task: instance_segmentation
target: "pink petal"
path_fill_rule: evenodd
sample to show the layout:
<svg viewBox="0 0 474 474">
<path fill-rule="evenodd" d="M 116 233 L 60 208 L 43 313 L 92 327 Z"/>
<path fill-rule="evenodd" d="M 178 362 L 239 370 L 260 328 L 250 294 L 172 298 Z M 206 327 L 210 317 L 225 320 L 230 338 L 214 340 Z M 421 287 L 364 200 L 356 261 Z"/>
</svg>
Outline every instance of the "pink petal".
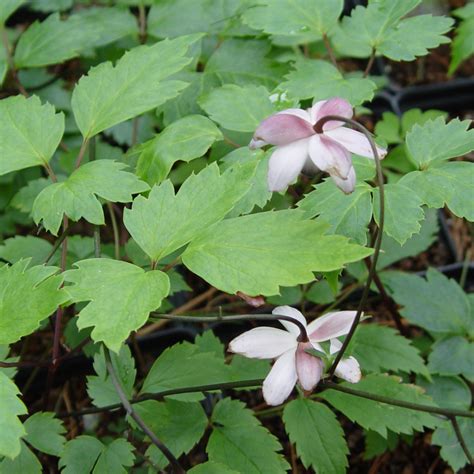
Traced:
<svg viewBox="0 0 474 474">
<path fill-rule="evenodd" d="M 312 344 L 306 343 L 308 344 L 299 344 L 296 353 L 296 367 L 299 383 L 304 390 L 309 391 L 314 389 L 314 388 L 319 382 L 322 376 L 324 368 L 324 364 L 322 360 L 305 352 L 305 348 L 310 348 Z"/>
<path fill-rule="evenodd" d="M 302 313 L 296 309 L 289 306 L 280 306 L 275 308 L 271 313 L 277 315 L 282 315 L 290 317 L 295 319 L 302 323 L 305 328 L 306 326 L 306 320 Z M 279 320 L 280 323 L 292 334 L 297 337 L 300 335 L 300 330 L 297 325 L 285 320 Z"/>
<path fill-rule="evenodd" d="M 289 350 L 283 354 L 277 359 L 268 375 L 263 383 L 263 395 L 265 400 L 268 405 L 278 405 L 284 402 L 292 392 L 297 379 L 295 356 L 296 350 Z"/>
<path fill-rule="evenodd" d="M 309 112 L 303 109 L 295 108 L 288 108 L 277 113 L 280 114 L 288 114 L 293 115 L 302 119 L 309 123 L 312 126 L 311 116 Z"/>
<path fill-rule="evenodd" d="M 348 333 L 354 320 L 356 315 L 356 311 L 341 311 L 339 312 L 334 312 L 328 313 L 312 322 L 308 326 L 308 334 L 312 342 L 323 342 L 344 335 Z"/>
<path fill-rule="evenodd" d="M 309 137 L 314 134 L 313 126 L 308 121 L 292 112 L 291 108 L 289 113 L 281 112 L 273 115 L 262 121 L 255 132 L 249 147 L 254 148 L 258 148 L 267 144 L 278 145 L 276 146 L 286 145 L 298 140 Z M 300 111 L 305 114 L 305 111 Z"/>
<path fill-rule="evenodd" d="M 229 345 L 229 351 L 235 353 L 251 358 L 266 359 L 271 359 L 279 356 L 290 349 L 295 349 L 297 345 L 296 337 L 284 330 L 268 327 L 258 327 L 242 334 L 231 341 Z"/>
<path fill-rule="evenodd" d="M 358 383 L 361 378 L 361 372 L 359 364 L 355 358 L 351 356 L 352 357 L 347 358 L 343 358 L 338 364 L 335 370 L 335 375 L 351 383 Z"/>
<path fill-rule="evenodd" d="M 302 170 L 308 155 L 308 139 L 303 139 L 287 145 L 279 147 L 274 151 L 269 161 L 269 166 L 267 179 L 269 191 L 285 191 L 288 186 L 294 181 Z"/>
<path fill-rule="evenodd" d="M 331 177 L 334 181 L 335 183 L 344 193 L 349 194 L 353 192 L 355 188 L 356 180 L 356 176 L 355 171 L 353 167 L 351 167 L 347 179 L 342 179 L 339 177 L 335 175 L 331 175 Z"/>
<path fill-rule="evenodd" d="M 312 109 L 312 118 L 314 118 L 314 124 L 318 122 L 322 118 L 328 115 L 338 115 L 347 118 L 351 118 L 353 114 L 353 109 L 350 103 L 344 99 L 336 97 L 325 101 L 322 104 L 319 102 L 314 105 Z M 335 121 L 328 121 L 323 126 L 323 131 L 334 129 L 342 126 L 345 122 Z"/>
<path fill-rule="evenodd" d="M 330 344 L 330 353 L 331 355 L 337 353 L 341 349 L 343 344 L 337 339 L 331 339 Z"/>
<path fill-rule="evenodd" d="M 324 134 L 330 137 L 352 153 L 373 159 L 373 153 L 370 144 L 365 135 L 358 131 L 343 127 L 340 127 L 332 130 L 325 131 Z M 376 146 L 380 159 L 383 159 L 388 152 L 383 148 Z"/>
<path fill-rule="evenodd" d="M 314 164 L 321 170 L 327 172 L 332 175 L 336 175 L 342 179 L 346 179 L 352 166 L 350 154 L 346 149 L 333 140 L 321 134 L 319 135 L 315 135 L 309 139 L 309 146 L 308 148 L 310 157 Z"/>
</svg>

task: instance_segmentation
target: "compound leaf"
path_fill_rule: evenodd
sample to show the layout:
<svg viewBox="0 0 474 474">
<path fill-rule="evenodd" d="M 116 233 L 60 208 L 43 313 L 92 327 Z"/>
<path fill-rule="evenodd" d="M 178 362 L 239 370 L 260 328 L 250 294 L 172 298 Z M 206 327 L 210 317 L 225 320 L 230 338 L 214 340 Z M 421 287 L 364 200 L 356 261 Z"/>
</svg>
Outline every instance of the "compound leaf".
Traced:
<svg viewBox="0 0 474 474">
<path fill-rule="evenodd" d="M 59 419 L 55 418 L 55 414 L 50 412 L 37 412 L 31 416 L 25 421 L 24 426 L 27 434 L 24 439 L 36 449 L 44 453 L 56 456 L 60 456 L 66 440 L 63 435 L 66 431 L 62 423 Z"/>
</svg>

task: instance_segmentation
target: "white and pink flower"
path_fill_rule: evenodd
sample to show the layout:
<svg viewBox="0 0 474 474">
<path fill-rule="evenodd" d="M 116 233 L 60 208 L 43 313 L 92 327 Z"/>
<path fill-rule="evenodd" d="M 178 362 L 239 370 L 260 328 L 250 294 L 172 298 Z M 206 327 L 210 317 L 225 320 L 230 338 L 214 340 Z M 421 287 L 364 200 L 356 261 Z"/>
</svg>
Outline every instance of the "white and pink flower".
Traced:
<svg viewBox="0 0 474 474">
<path fill-rule="evenodd" d="M 329 115 L 337 115 L 348 118 L 352 118 L 353 110 L 349 102 L 341 98 L 334 98 L 317 102 L 308 110 L 294 108 L 283 110 L 263 120 L 258 127 L 249 145 L 251 149 L 260 148 L 266 145 L 277 145 L 269 161 L 268 184 L 270 191 L 284 191 L 297 177 L 305 169 L 311 170 L 315 168 L 328 173 L 335 182 L 338 187 L 346 193 L 351 193 L 355 189 L 356 176 L 351 157 L 351 152 L 371 159 L 373 156 L 369 141 L 362 133 L 343 126 L 344 122 L 336 121 L 328 121 L 323 125 L 321 133 L 316 132 L 313 126 L 322 118 Z M 376 147 L 380 158 L 386 157 L 386 149 Z"/>
<path fill-rule="evenodd" d="M 230 342 L 229 351 L 251 358 L 266 359 L 277 359 L 263 384 L 263 396 L 268 405 L 279 405 L 289 397 L 297 381 L 304 391 L 313 390 L 322 378 L 324 371 L 324 363 L 321 358 L 308 354 L 306 350 L 312 348 L 324 353 L 324 349 L 319 343 L 330 341 L 330 354 L 334 354 L 340 350 L 342 344 L 337 338 L 348 333 L 356 315 L 356 311 L 343 311 L 329 313 L 307 324 L 304 316 L 297 310 L 288 306 L 282 306 L 274 309 L 272 313 L 296 319 L 305 327 L 309 338 L 309 342 L 299 342 L 300 330 L 296 324 L 286 320 L 279 320 L 286 330 L 269 327 L 258 327 L 242 334 Z M 341 359 L 336 368 L 335 375 L 352 383 L 360 382 L 361 372 L 357 360 L 353 357 Z"/>
</svg>

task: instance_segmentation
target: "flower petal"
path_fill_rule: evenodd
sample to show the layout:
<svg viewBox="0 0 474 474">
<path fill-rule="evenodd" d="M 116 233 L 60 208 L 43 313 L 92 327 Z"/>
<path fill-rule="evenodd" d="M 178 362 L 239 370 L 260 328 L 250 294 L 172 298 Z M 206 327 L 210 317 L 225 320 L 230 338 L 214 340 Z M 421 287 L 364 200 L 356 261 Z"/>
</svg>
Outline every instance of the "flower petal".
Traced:
<svg viewBox="0 0 474 474">
<path fill-rule="evenodd" d="M 304 120 L 310 124 L 312 125 L 311 118 L 311 116 L 309 112 L 303 109 L 295 108 L 291 108 L 280 111 L 276 114 L 288 114 L 296 116 Z"/>
<path fill-rule="evenodd" d="M 314 164 L 321 170 L 327 172 L 331 175 L 335 175 L 343 179 L 347 178 L 351 168 L 352 164 L 350 153 L 342 146 L 333 140 L 321 134 L 312 136 L 309 140 L 309 146 L 308 148 L 310 157 Z"/>
<path fill-rule="evenodd" d="M 235 353 L 251 358 L 268 359 L 278 357 L 285 352 L 291 349 L 295 349 L 297 345 L 296 337 L 284 330 L 268 327 L 258 327 L 240 335 L 231 341 L 229 345 L 229 351 Z"/>
<path fill-rule="evenodd" d="M 294 109 L 289 109 L 291 113 L 282 112 L 272 115 L 261 122 L 255 132 L 249 147 L 256 148 L 269 144 L 280 146 L 288 144 L 301 139 L 306 138 L 314 134 L 313 126 L 308 121 L 291 111 Z M 302 113 L 308 115 L 305 111 L 301 110 Z"/>
<path fill-rule="evenodd" d="M 269 166 L 267 179 L 269 191 L 285 191 L 288 186 L 294 181 L 302 170 L 308 155 L 308 139 L 303 139 L 287 145 L 279 147 L 274 151 L 269 161 Z"/>
<path fill-rule="evenodd" d="M 338 312 L 331 312 L 317 319 L 309 324 L 307 329 L 310 340 L 316 342 L 321 342 L 336 338 L 343 335 L 346 335 L 349 331 L 356 315 L 356 311 L 342 311 Z"/>
<path fill-rule="evenodd" d="M 331 355 L 337 353 L 341 349 L 343 344 L 337 339 L 335 338 L 330 340 L 330 353 Z"/>
<path fill-rule="evenodd" d="M 299 382 L 302 388 L 307 391 L 313 390 L 315 386 L 319 383 L 323 373 L 324 365 L 323 361 L 319 358 L 311 355 L 305 352 L 305 348 L 311 347 L 311 344 L 299 344 L 296 353 L 296 370 Z"/>
<path fill-rule="evenodd" d="M 338 115 L 347 118 L 351 118 L 353 114 L 353 109 L 350 103 L 344 99 L 336 97 L 325 101 L 313 112 L 313 116 L 315 120 L 314 124 L 315 123 L 325 116 L 330 115 Z M 335 129 L 342 126 L 345 122 L 335 121 L 328 121 L 323 126 L 323 131 Z M 314 109 L 319 103 L 312 107 Z"/>
<path fill-rule="evenodd" d="M 360 367 L 358 361 L 352 356 L 348 358 L 343 358 L 338 364 L 335 370 L 335 375 L 351 383 L 358 383 L 361 378 L 361 372 Z"/>
<path fill-rule="evenodd" d="M 280 306 L 273 309 L 272 314 L 277 315 L 281 315 L 290 317 L 295 319 L 302 323 L 306 328 L 306 320 L 302 313 L 296 309 L 289 306 Z M 300 330 L 297 325 L 285 320 L 279 320 L 280 323 L 291 333 L 297 337 L 300 335 Z"/>
<path fill-rule="evenodd" d="M 358 131 L 343 127 L 340 127 L 335 129 L 326 131 L 323 133 L 336 141 L 341 145 L 352 153 L 373 159 L 373 153 L 370 144 L 365 135 Z M 381 160 L 386 156 L 387 152 L 384 148 L 377 146 L 377 151 Z"/>
<path fill-rule="evenodd" d="M 349 194 L 354 191 L 356 182 L 356 177 L 355 170 L 352 166 L 346 179 L 342 179 L 335 175 L 331 174 L 331 177 L 339 189 L 340 188 L 345 194 Z"/>
<path fill-rule="evenodd" d="M 290 350 L 281 355 L 274 364 L 270 372 L 263 383 L 263 395 L 265 400 L 268 405 L 278 405 L 284 402 L 292 392 L 297 379 L 295 356 L 296 350 Z"/>
</svg>

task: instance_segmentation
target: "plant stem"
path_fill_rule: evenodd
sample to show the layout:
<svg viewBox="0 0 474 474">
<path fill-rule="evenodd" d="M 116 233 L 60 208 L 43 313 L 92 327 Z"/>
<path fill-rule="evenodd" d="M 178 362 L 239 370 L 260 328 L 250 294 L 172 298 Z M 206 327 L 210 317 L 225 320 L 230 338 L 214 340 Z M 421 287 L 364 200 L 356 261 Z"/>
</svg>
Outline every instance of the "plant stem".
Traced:
<svg viewBox="0 0 474 474">
<path fill-rule="evenodd" d="M 116 260 L 120 260 L 120 238 L 118 225 L 115 213 L 113 206 L 111 202 L 106 203 L 112 225 L 114 241 L 114 257 Z"/>
<path fill-rule="evenodd" d="M 471 454 L 462 434 L 459 425 L 455 416 L 450 416 L 450 420 L 454 431 L 459 442 L 471 466 L 472 465 L 474 464 L 474 460 L 472 454 Z"/>
<path fill-rule="evenodd" d="M 12 49 L 10 45 L 6 29 L 1 27 L 2 40 L 6 55 L 7 63 L 12 74 L 13 79 L 18 90 L 23 96 L 28 97 L 28 93 L 21 83 L 18 76 L 18 72 L 15 66 L 12 54 Z"/>
<path fill-rule="evenodd" d="M 374 240 L 374 251 L 370 266 L 369 272 L 362 296 L 358 306 L 355 318 L 339 352 L 337 354 L 335 359 L 328 372 L 329 376 L 333 375 L 335 370 L 350 342 L 360 321 L 361 316 L 365 305 L 376 270 L 377 262 L 379 256 L 382 240 L 385 211 L 384 184 L 384 179 L 380 160 L 375 143 L 370 133 L 364 126 L 353 120 L 345 117 L 334 115 L 328 115 L 319 120 L 314 126 L 314 130 L 318 133 L 322 132 L 324 124 L 329 121 L 341 121 L 357 129 L 364 134 L 369 142 L 374 158 L 376 167 L 378 186 L 379 184 L 379 203 L 380 213 L 378 225 Z"/>
<path fill-rule="evenodd" d="M 58 249 L 69 234 L 71 230 L 71 226 L 68 226 L 62 233 L 59 237 L 55 242 L 50 252 L 46 258 L 43 263 L 46 265 L 51 259 L 57 250 Z"/>
<path fill-rule="evenodd" d="M 168 448 L 161 442 L 133 408 L 132 405 L 128 399 L 114 369 L 108 348 L 104 346 L 104 352 L 107 370 L 110 376 L 111 380 L 124 408 L 129 416 L 134 420 L 141 429 L 150 439 L 153 443 L 163 454 L 167 458 L 171 465 L 174 473 L 181 474 L 185 474 L 185 470 L 181 466 L 178 461 Z"/>
<path fill-rule="evenodd" d="M 329 39 L 325 33 L 322 38 L 330 59 L 333 65 L 339 70 L 339 66 L 337 62 L 336 57 L 333 50 L 331 45 Z"/>
<path fill-rule="evenodd" d="M 372 68 L 375 58 L 376 52 L 373 48 L 369 59 L 365 70 L 364 71 L 363 76 L 364 78 L 368 77 L 369 74 Z"/>
<path fill-rule="evenodd" d="M 88 137 L 87 139 L 84 139 L 81 145 L 75 164 L 75 169 L 79 168 L 86 152 L 89 141 Z"/>
</svg>

